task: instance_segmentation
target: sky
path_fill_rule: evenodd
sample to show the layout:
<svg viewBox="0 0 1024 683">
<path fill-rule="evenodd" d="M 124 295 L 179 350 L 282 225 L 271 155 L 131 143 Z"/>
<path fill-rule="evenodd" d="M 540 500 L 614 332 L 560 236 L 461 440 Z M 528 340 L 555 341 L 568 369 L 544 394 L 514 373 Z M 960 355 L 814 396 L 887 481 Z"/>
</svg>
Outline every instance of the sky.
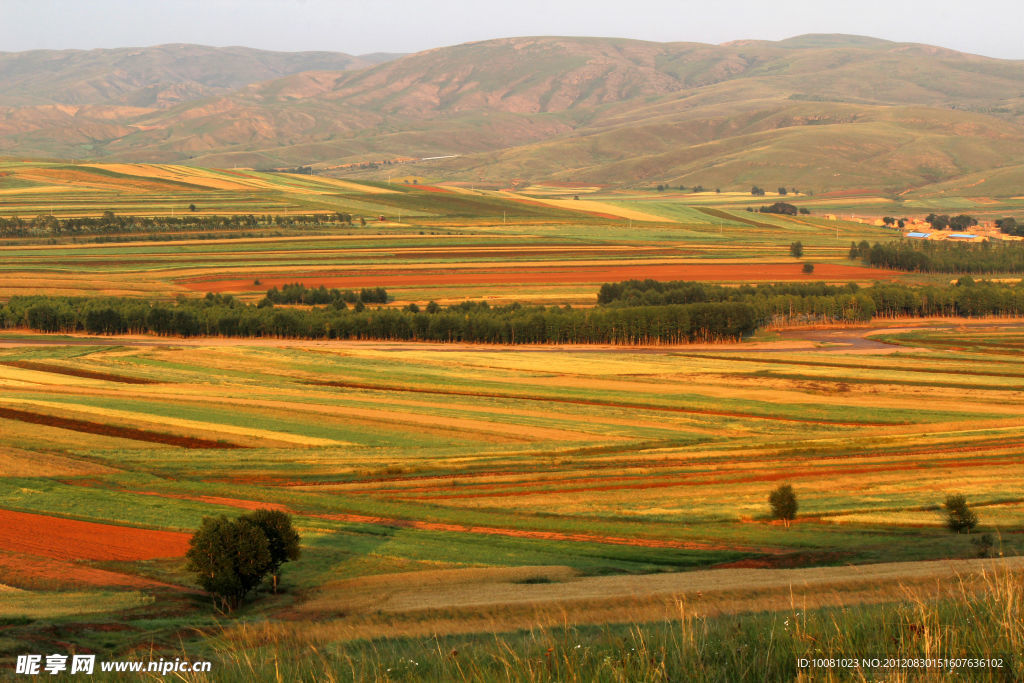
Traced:
<svg viewBox="0 0 1024 683">
<path fill-rule="evenodd" d="M 999 0 L 719 0 L 379 0 L 0 0 L 0 52 L 39 49 L 81 49 L 147 46 L 168 43 L 193 43 L 218 46 L 237 45 L 281 51 L 323 50 L 360 54 L 375 52 L 409 52 L 491 38 L 530 35 L 609 36 L 650 40 L 716 43 L 744 39 L 776 40 L 807 33 L 848 33 L 906 42 L 925 43 L 993 57 L 1024 59 L 1024 34 L 1019 30 L 1024 12 L 1016 2 Z"/>
</svg>

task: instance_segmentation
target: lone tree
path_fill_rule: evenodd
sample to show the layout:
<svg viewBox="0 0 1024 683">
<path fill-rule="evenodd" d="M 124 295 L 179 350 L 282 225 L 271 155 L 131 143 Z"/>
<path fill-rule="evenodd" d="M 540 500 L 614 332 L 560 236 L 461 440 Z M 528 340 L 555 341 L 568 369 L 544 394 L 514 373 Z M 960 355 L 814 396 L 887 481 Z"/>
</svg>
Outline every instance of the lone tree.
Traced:
<svg viewBox="0 0 1024 683">
<path fill-rule="evenodd" d="M 777 520 L 782 520 L 788 529 L 791 521 L 795 519 L 798 508 L 796 496 L 791 485 L 783 484 L 769 494 L 769 501 L 772 519 Z"/>
<path fill-rule="evenodd" d="M 802 258 L 804 248 L 801 241 L 791 242 L 789 249 L 791 255 L 795 258 Z"/>
<path fill-rule="evenodd" d="M 283 513 L 267 510 L 259 510 L 232 520 L 224 516 L 204 518 L 200 527 L 192 537 L 187 555 L 187 569 L 196 574 L 199 585 L 214 596 L 215 604 L 224 611 L 233 611 L 249 593 L 259 585 L 268 573 L 277 572 L 282 562 L 299 557 L 298 536 L 291 527 L 290 518 Z"/>
<path fill-rule="evenodd" d="M 802 272 L 806 274 L 812 274 L 815 268 L 814 264 L 810 263 L 804 263 L 802 268 Z"/>
<path fill-rule="evenodd" d="M 281 564 L 298 559 L 301 553 L 300 544 L 300 537 L 293 527 L 290 515 L 282 511 L 266 509 L 260 509 L 244 516 L 242 520 L 248 520 L 257 526 L 267 538 L 270 558 L 269 572 L 272 578 L 274 594 L 277 592 Z"/>
<path fill-rule="evenodd" d="M 978 523 L 977 515 L 969 508 L 965 496 L 960 494 L 954 495 L 947 495 L 944 505 L 947 517 L 946 522 L 948 528 L 955 533 L 969 533 Z"/>
</svg>

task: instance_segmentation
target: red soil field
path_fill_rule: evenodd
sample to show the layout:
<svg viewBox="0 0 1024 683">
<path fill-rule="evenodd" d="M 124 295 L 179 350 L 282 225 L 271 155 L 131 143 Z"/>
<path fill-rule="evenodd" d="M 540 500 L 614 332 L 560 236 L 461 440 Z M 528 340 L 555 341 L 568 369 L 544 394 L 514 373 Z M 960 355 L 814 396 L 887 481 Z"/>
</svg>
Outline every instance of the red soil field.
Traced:
<svg viewBox="0 0 1024 683">
<path fill-rule="evenodd" d="M 185 533 L 142 529 L 81 521 L 0 509 L 0 549 L 33 555 L 65 560 L 71 559 L 132 561 L 183 556 L 189 547 L 190 535 Z"/>
<path fill-rule="evenodd" d="M 817 264 L 814 273 L 805 274 L 798 263 L 734 264 L 679 264 L 576 266 L 569 264 L 538 266 L 495 265 L 479 269 L 425 269 L 413 272 L 394 269 L 342 271 L 329 275 L 302 274 L 277 277 L 258 274 L 240 279 L 189 278 L 178 282 L 193 291 L 212 292 L 238 292 L 252 290 L 254 277 L 259 277 L 263 288 L 278 287 L 297 282 L 307 286 L 349 289 L 365 287 L 438 286 L 484 284 L 596 284 L 634 279 L 646 279 L 715 282 L 836 281 L 860 281 L 895 278 L 898 274 L 893 271 L 826 263 Z"/>
<path fill-rule="evenodd" d="M 187 448 L 202 449 L 233 449 L 242 447 L 231 443 L 181 436 L 146 430 L 116 426 L 82 420 L 72 419 L 8 408 L 0 408 L 0 418 L 88 433 L 153 443 L 159 443 Z"/>
</svg>

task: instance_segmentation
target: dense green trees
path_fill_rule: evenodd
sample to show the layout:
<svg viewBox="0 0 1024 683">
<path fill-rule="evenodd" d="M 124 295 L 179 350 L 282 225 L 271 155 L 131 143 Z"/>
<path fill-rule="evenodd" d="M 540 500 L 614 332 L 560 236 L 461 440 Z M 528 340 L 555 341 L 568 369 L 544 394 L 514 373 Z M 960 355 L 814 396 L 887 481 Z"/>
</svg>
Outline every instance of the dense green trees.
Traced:
<svg viewBox="0 0 1024 683">
<path fill-rule="evenodd" d="M 998 219 L 995 222 L 996 227 L 1005 234 L 1016 236 L 1024 236 L 1024 222 L 1020 222 L 1012 217 L 1006 217 L 1008 218 Z"/>
<path fill-rule="evenodd" d="M 918 286 L 881 282 L 863 289 L 854 284 L 794 283 L 732 287 L 695 282 L 630 281 L 604 284 L 599 291 L 597 308 L 581 309 L 513 304 L 493 307 L 484 302 L 468 302 L 443 308 L 434 302 L 398 308 L 363 304 L 363 296 L 377 304 L 388 295 L 382 288 L 368 288 L 356 294 L 291 285 L 273 295 L 307 303 L 311 309 L 271 303 L 269 296 L 257 305 L 245 304 L 228 295 L 214 294 L 167 303 L 124 298 L 14 297 L 0 308 L 0 328 L 26 328 L 46 332 L 84 332 L 94 334 L 152 333 L 156 335 L 450 341 L 514 344 L 551 343 L 672 343 L 740 339 L 764 325 L 868 321 L 877 315 L 886 317 L 1024 315 L 1024 283 L 1000 283 L 962 278 L 954 285 Z M 357 301 L 350 309 L 345 302 L 350 295 Z M 308 303 L 325 296 L 326 305 Z"/>
<path fill-rule="evenodd" d="M 977 225 L 978 221 L 970 215 L 962 214 L 956 216 L 942 215 L 931 213 L 925 219 L 931 226 L 933 230 L 941 230 L 950 229 L 956 231 L 963 231 Z"/>
<path fill-rule="evenodd" d="M 791 283 L 770 285 L 731 287 L 695 282 L 660 282 L 652 280 L 634 281 L 602 285 L 598 297 L 599 304 L 618 306 L 636 306 L 728 301 L 745 304 L 753 308 L 758 324 L 800 322 L 869 321 L 875 313 L 875 306 L 867 290 L 861 290 L 855 285 L 833 286 L 822 283 Z"/>
<path fill-rule="evenodd" d="M 997 242 L 987 241 L 978 243 L 925 240 L 898 240 L 885 243 L 877 243 L 865 250 L 867 242 L 862 242 L 858 248 L 858 254 L 865 264 L 878 267 L 910 271 L 978 274 L 999 273 L 1024 273 L 1024 244 L 1016 242 Z M 851 244 L 850 257 L 854 258 L 854 251 Z"/>
<path fill-rule="evenodd" d="M 512 305 L 497 307 L 471 302 L 444 308 L 432 302 L 423 309 L 369 308 L 359 302 L 351 309 L 330 306 L 305 309 L 243 304 L 230 296 L 209 294 L 203 299 L 181 300 L 174 304 L 152 303 L 129 299 L 91 299 L 56 297 L 16 297 L 0 309 L 0 327 L 25 327 L 48 332 L 84 332 L 100 334 L 141 333 L 246 337 L 460 341 L 491 343 L 675 343 L 699 340 L 736 339 L 753 332 L 759 323 L 756 308 L 742 302 L 697 302 L 686 305 L 653 305 L 601 307 L 593 309 Z"/>
<path fill-rule="evenodd" d="M 200 527 L 190 540 L 190 547 L 186 555 L 188 570 L 196 574 L 198 584 L 213 596 L 219 607 L 227 612 L 235 609 L 250 591 L 256 588 L 268 574 L 273 574 L 275 592 L 277 587 L 277 576 L 282 563 L 299 558 L 299 536 L 292 526 L 290 516 L 285 513 L 266 509 L 253 512 L 231 520 L 224 516 L 204 518 Z"/>
<path fill-rule="evenodd" d="M 943 230 L 949 227 L 949 215 L 939 215 L 932 213 L 925 218 L 933 230 Z"/>
<path fill-rule="evenodd" d="M 270 555 L 267 538 L 258 527 L 241 518 L 232 520 L 223 516 L 215 518 L 209 517 L 203 519 L 201 528 L 193 536 L 186 556 L 188 570 L 196 574 L 198 584 L 213 596 L 222 610 L 230 611 L 237 607 L 245 596 L 260 583 L 267 573 L 270 561 Z"/>
<path fill-rule="evenodd" d="M 797 207 L 791 204 L 783 202 L 777 202 L 769 206 L 761 206 L 759 210 L 760 213 L 769 213 L 794 216 L 798 213 Z"/>
<path fill-rule="evenodd" d="M 178 216 L 118 216 L 107 210 L 99 217 L 81 217 L 59 218 L 49 215 L 41 215 L 34 218 L 0 217 L 0 238 L 77 236 L 92 235 L 126 235 L 159 232 L 171 230 L 192 232 L 219 231 L 229 232 L 271 227 L 309 226 L 351 224 L 354 217 L 346 213 L 290 215 L 214 215 L 189 213 Z"/>
<path fill-rule="evenodd" d="M 299 535 L 292 526 L 290 515 L 282 511 L 267 509 L 258 509 L 242 517 L 260 529 L 266 538 L 269 555 L 267 570 L 273 581 L 273 591 L 277 593 L 281 565 L 289 561 L 297 560 L 301 553 Z"/>
<path fill-rule="evenodd" d="M 794 283 L 733 287 L 691 282 L 629 281 L 602 285 L 598 299 L 600 304 L 637 306 L 710 301 L 728 301 L 743 302 L 753 307 L 760 325 L 811 322 L 868 321 L 874 316 L 897 317 L 951 316 L 966 317 L 1024 315 L 1024 283 L 1002 283 L 962 278 L 954 285 L 914 286 L 905 284 L 879 282 L 870 287 L 861 288 L 854 284 L 835 286 L 818 283 Z"/>
<path fill-rule="evenodd" d="M 317 288 L 308 288 L 301 283 L 285 284 L 279 291 L 276 286 L 267 291 L 263 304 L 295 304 L 318 305 L 332 304 L 339 308 L 344 308 L 347 303 L 387 303 L 388 297 L 386 290 L 380 287 L 374 288 L 364 288 L 357 292 L 352 290 L 327 289 L 324 285 Z"/>
</svg>

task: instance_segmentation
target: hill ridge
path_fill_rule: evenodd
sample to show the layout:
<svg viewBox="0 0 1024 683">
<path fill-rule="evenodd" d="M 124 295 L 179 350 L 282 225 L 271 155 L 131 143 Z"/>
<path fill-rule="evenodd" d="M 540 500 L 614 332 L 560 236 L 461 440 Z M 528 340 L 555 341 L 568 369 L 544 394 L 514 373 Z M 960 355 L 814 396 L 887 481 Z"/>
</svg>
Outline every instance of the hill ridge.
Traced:
<svg viewBox="0 0 1024 683">
<path fill-rule="evenodd" d="M 190 79 L 167 86 L 83 81 L 94 99 L 107 92 L 107 102 L 52 102 L 0 107 L 0 154 L 184 163 L 213 166 L 346 168 L 373 176 L 385 160 L 457 156 L 422 167 L 438 179 L 483 181 L 502 186 L 514 178 L 584 181 L 619 186 L 657 184 L 741 187 L 762 183 L 797 184 L 820 192 L 859 186 L 892 193 L 1024 164 L 1024 61 L 999 60 L 930 46 L 841 34 L 807 34 L 778 41 L 733 41 L 719 45 L 568 36 L 533 36 L 502 38 L 437 48 L 376 63 L 347 55 L 330 55 L 343 69 L 303 60 L 267 53 L 301 70 L 233 85 Z M 1015 192 L 1016 173 L 1003 173 L 995 192 Z M 0 104 L 26 89 L 0 87 Z M 222 56 L 249 48 L 207 48 Z"/>
</svg>

